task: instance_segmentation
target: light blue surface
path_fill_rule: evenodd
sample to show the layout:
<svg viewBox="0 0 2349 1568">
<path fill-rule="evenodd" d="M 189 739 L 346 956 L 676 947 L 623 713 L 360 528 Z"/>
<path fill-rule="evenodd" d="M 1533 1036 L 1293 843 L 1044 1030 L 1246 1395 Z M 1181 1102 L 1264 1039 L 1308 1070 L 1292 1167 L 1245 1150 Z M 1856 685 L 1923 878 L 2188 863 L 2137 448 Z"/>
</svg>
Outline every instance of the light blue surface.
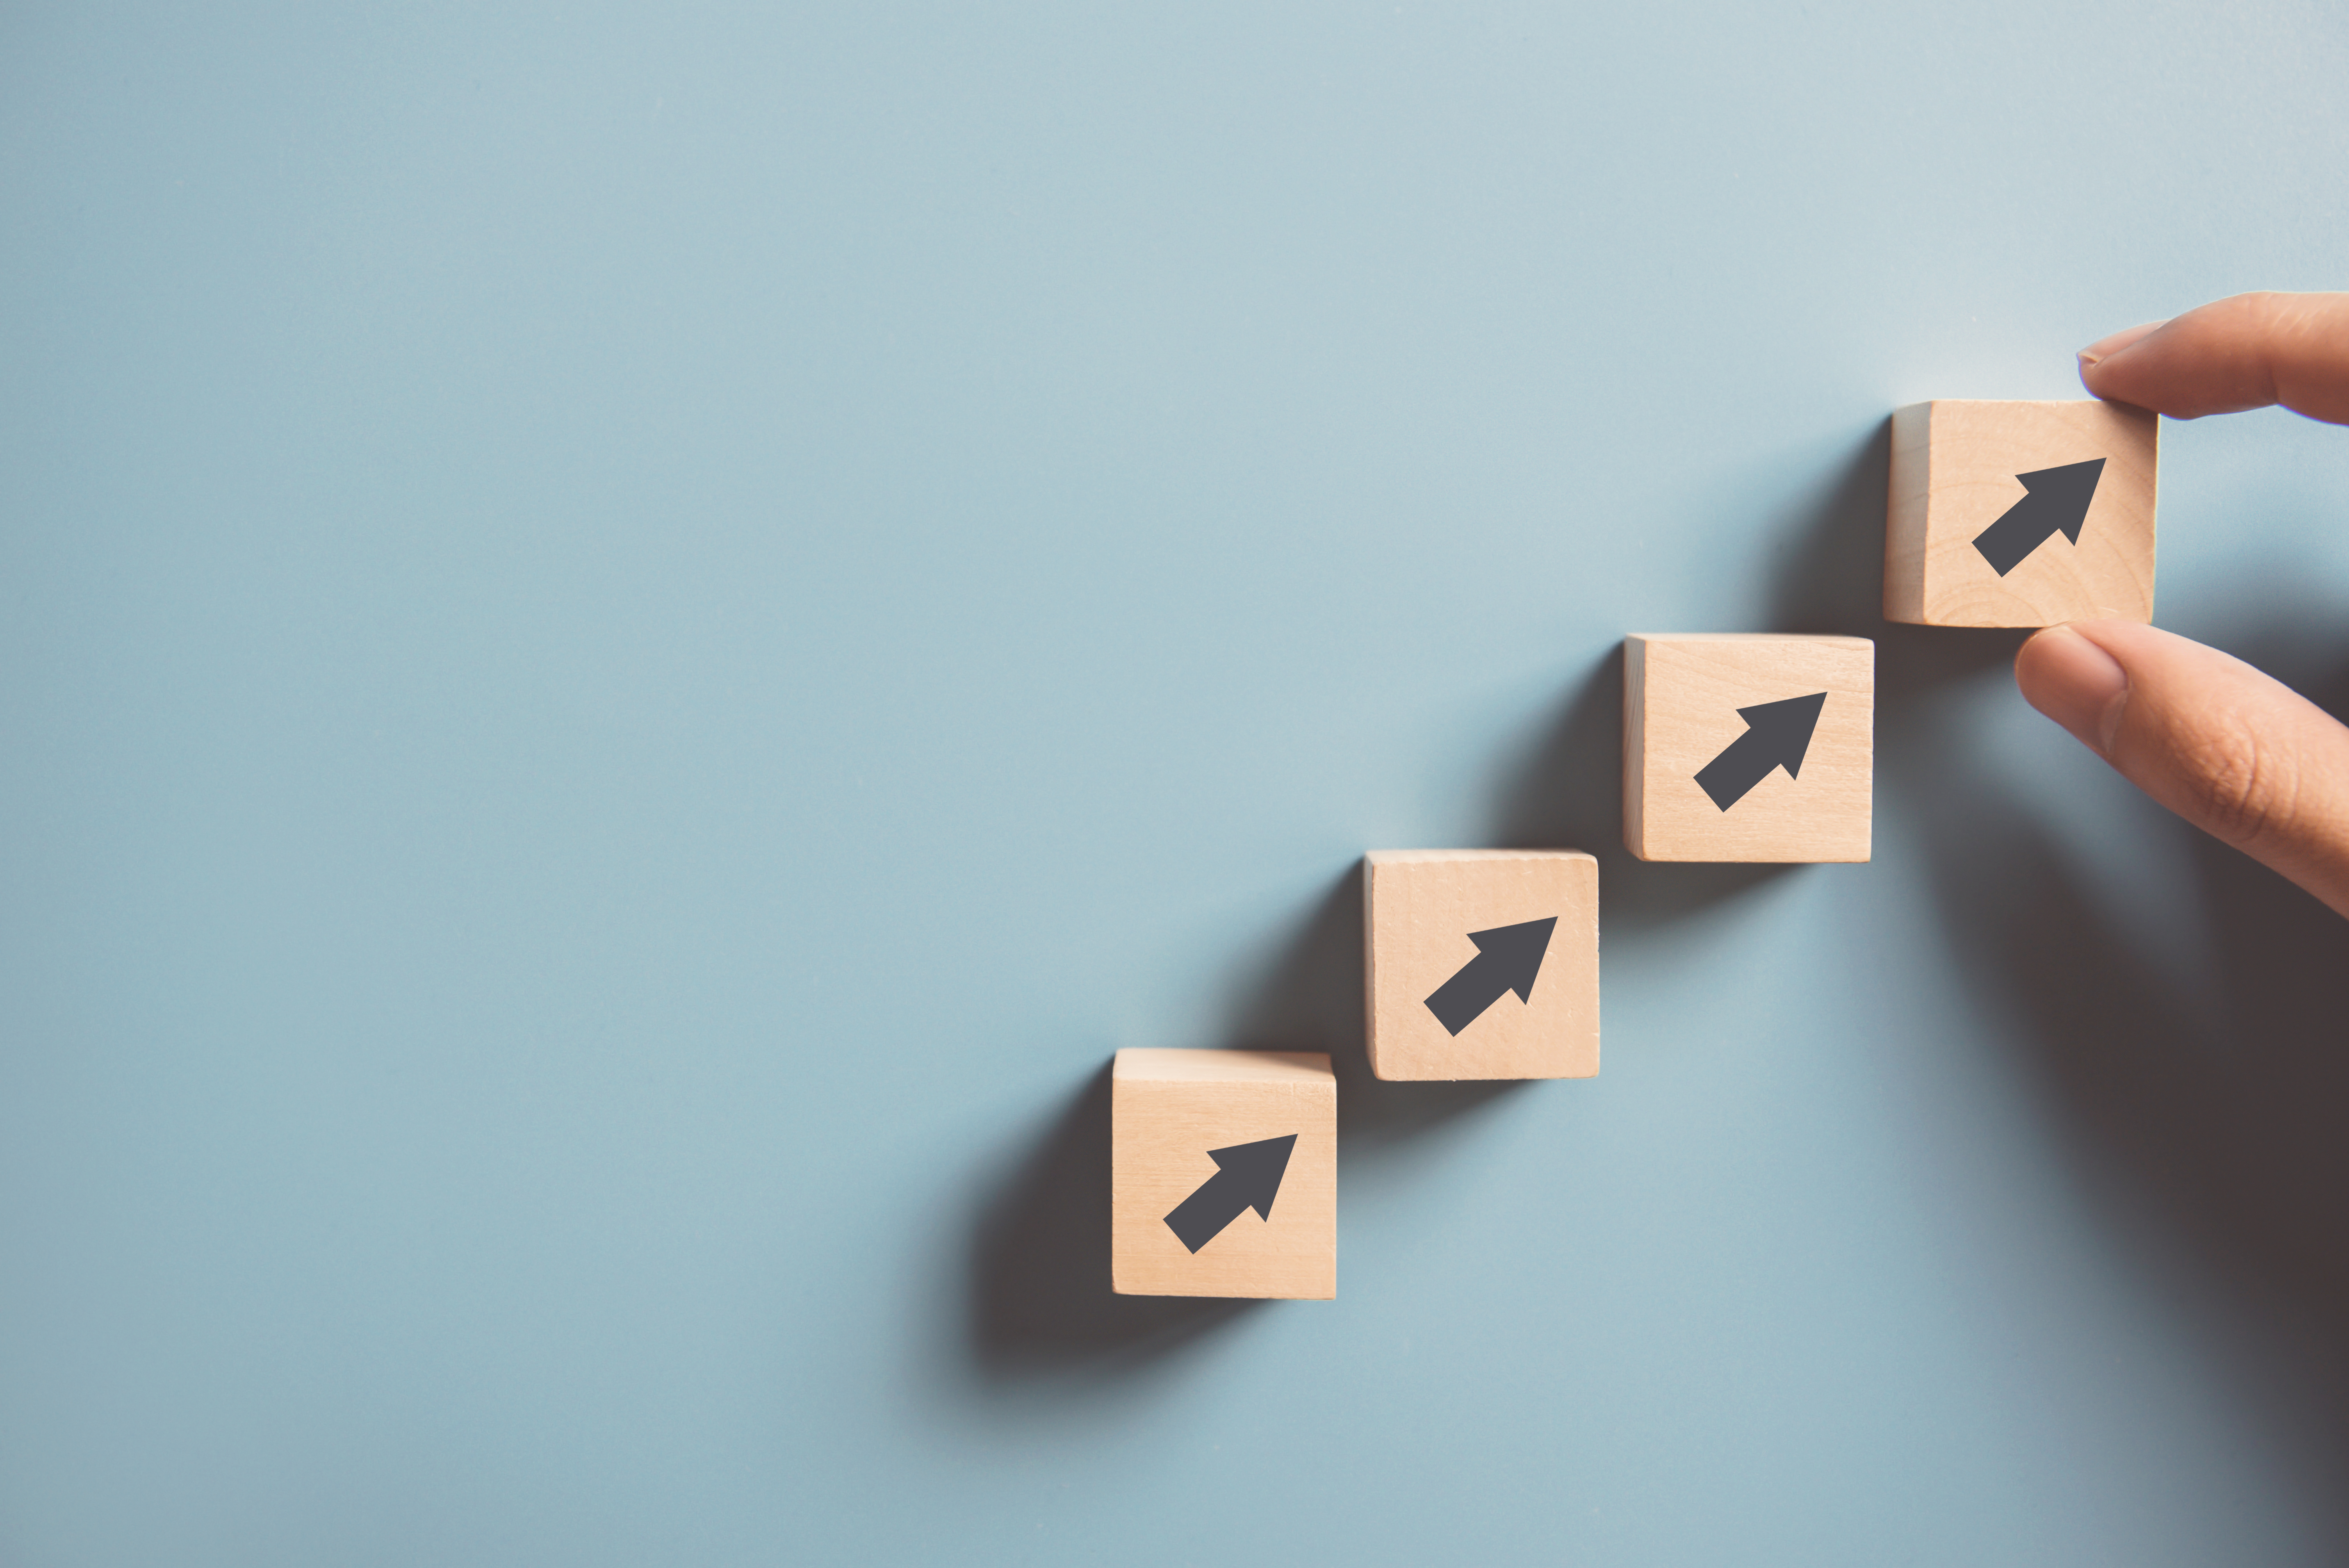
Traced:
<svg viewBox="0 0 2349 1568">
<path fill-rule="evenodd" d="M 0 1559 L 14 1568 L 846 1563 L 2319 1564 L 2349 1554 L 2349 1169 L 2340 1153 L 2349 953 L 2315 907 L 2178 832 L 2013 696 L 2002 634 L 1889 633 L 1871 611 L 1887 411 L 1920 397 L 2075 397 L 2071 351 L 2103 333 L 2241 288 L 2338 286 L 2349 229 L 2349 24 L 2323 6 L 1999 3 L 1959 6 L 317 7 L 13 6 L 0 28 Z M 1098 1070 L 1120 1046 L 1327 1047 L 1347 1057 L 1340 1301 L 1211 1312 L 1097 1299 Z M 1631 866 L 1614 845 L 1612 650 L 1625 630 L 1809 628 L 1883 636 L 1876 862 L 1769 873 Z M 1362 1083 L 1350 867 L 1363 849 L 1568 841 L 1605 853 L 1605 1075 L 1493 1093 Z M 2165 430 L 2161 618 L 2329 691 L 2349 649 L 2349 436 L 2274 414 Z"/>
</svg>

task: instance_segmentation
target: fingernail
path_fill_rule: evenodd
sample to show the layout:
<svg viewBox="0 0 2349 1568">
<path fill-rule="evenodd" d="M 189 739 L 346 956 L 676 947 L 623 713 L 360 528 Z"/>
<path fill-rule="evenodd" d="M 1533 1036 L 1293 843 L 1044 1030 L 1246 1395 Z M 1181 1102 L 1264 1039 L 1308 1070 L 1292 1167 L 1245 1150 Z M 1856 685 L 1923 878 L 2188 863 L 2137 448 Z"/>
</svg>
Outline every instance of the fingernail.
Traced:
<svg viewBox="0 0 2349 1568">
<path fill-rule="evenodd" d="M 2139 325 L 2108 335 L 2078 351 L 2077 357 L 2083 369 L 2095 366 L 2133 346 L 2166 325 L 2166 321 L 2156 321 Z"/>
<path fill-rule="evenodd" d="M 2124 716 L 2129 689 L 2127 672 L 2107 652 L 2067 624 L 2038 632 L 2025 647 L 2030 656 L 2018 664 L 2018 681 L 2030 703 L 2101 756 L 2108 756 Z"/>
</svg>

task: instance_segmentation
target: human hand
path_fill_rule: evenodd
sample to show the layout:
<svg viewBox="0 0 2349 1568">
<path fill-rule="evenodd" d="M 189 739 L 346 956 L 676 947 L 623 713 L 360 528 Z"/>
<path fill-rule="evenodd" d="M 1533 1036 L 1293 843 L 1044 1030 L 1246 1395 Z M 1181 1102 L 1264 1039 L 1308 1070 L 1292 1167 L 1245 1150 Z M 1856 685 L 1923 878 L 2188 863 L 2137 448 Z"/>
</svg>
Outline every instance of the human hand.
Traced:
<svg viewBox="0 0 2349 1568">
<path fill-rule="evenodd" d="M 2289 878 L 2343 914 L 2349 915 L 2349 729 L 2290 688 L 2224 653 L 2131 621 L 2097 621 L 2052 627 L 2034 634 L 2016 656 L 2015 677 L 2023 696 L 2161 804 Z M 2169 321 L 2134 327 L 2099 341 L 2079 354 L 2082 381 L 2092 394 L 2185 419 L 2279 404 L 2326 423 L 2349 424 L 2349 294 L 2255 294 L 2221 300 Z"/>
</svg>

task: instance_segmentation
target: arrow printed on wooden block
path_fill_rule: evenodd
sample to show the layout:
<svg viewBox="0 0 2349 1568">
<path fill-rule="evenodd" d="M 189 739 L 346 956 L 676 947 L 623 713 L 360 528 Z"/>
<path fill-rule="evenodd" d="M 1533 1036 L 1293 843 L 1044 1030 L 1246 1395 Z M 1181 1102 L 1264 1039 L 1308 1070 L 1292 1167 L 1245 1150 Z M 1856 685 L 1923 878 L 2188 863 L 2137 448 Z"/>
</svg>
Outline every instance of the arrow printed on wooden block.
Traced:
<svg viewBox="0 0 2349 1568">
<path fill-rule="evenodd" d="M 1292 1134 L 1207 1151 L 1220 1169 L 1164 1219 L 1190 1252 L 1195 1253 L 1248 1209 L 1253 1207 L 1267 1222 L 1298 1137 Z"/>
</svg>

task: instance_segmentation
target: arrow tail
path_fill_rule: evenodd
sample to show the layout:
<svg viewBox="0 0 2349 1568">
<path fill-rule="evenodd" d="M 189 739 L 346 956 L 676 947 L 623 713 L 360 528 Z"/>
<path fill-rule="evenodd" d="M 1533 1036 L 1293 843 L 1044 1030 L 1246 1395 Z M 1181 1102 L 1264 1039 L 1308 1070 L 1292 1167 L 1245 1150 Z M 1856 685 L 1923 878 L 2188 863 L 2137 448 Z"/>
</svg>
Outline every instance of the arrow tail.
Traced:
<svg viewBox="0 0 2349 1568">
<path fill-rule="evenodd" d="M 1457 1036 L 1511 988 L 1496 972 L 1497 967 L 1482 953 L 1440 986 L 1424 1003 L 1452 1036 Z"/>
<path fill-rule="evenodd" d="M 1720 810 L 1726 812 L 1780 763 L 1765 738 L 1750 728 L 1695 775 L 1695 780 Z"/>
<path fill-rule="evenodd" d="M 1998 575 L 2005 576 L 2061 528 L 2061 520 L 2055 510 L 2033 496 L 2027 495 L 2013 505 L 1971 542 Z"/>
<path fill-rule="evenodd" d="M 1164 1219 L 1190 1253 L 1195 1253 L 1251 1206 L 1228 1173 L 1218 1171 Z"/>
</svg>

